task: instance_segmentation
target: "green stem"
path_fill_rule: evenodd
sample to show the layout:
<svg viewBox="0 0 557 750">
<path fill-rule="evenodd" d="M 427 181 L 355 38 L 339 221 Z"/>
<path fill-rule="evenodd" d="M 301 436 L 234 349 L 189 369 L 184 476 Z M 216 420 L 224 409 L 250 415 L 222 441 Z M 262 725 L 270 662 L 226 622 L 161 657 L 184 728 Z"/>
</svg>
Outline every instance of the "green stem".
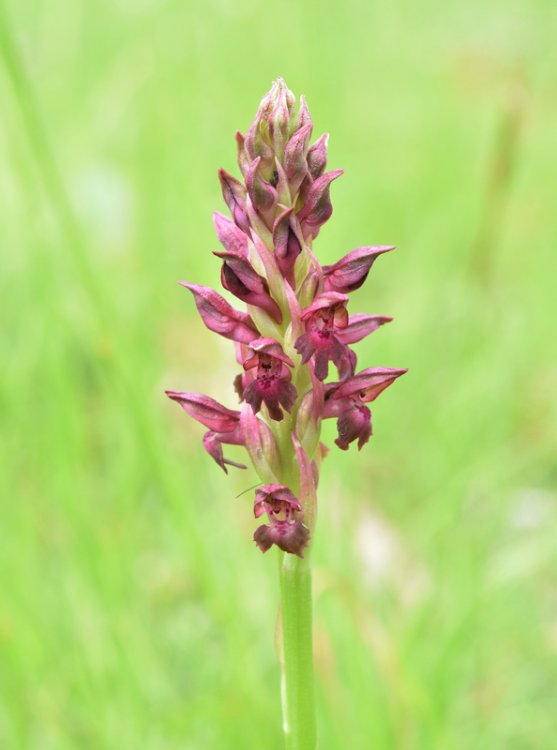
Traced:
<svg viewBox="0 0 557 750">
<path fill-rule="evenodd" d="M 282 664 L 283 718 L 286 743 L 286 750 L 316 750 L 316 740 L 312 638 L 312 588 L 310 563 L 308 558 L 302 559 L 294 555 L 281 553 L 279 561 L 279 574 L 280 578 L 282 627 Z"/>
</svg>

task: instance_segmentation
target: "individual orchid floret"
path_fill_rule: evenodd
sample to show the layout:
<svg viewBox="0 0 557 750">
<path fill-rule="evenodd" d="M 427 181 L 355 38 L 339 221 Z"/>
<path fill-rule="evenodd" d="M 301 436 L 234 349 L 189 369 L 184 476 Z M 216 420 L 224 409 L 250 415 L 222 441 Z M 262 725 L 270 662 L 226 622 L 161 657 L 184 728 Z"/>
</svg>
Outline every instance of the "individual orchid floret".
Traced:
<svg viewBox="0 0 557 750">
<path fill-rule="evenodd" d="M 380 367 L 364 369 L 343 382 L 328 384 L 326 389 L 323 413 L 324 418 L 331 417 L 338 417 L 337 425 L 338 437 L 335 441 L 336 445 L 343 450 L 347 450 L 350 443 L 357 439 L 359 451 L 372 435 L 371 412 L 365 404 L 375 400 L 381 392 L 391 385 L 397 378 L 406 373 L 406 369 Z"/>
<path fill-rule="evenodd" d="M 375 260 L 380 255 L 396 248 L 393 246 L 368 246 L 358 248 L 350 252 L 335 264 L 323 267 L 324 283 L 325 291 L 332 291 L 346 294 L 359 288 L 364 283 Z"/>
<path fill-rule="evenodd" d="M 271 419 L 278 421 L 283 419 L 283 409 L 290 412 L 296 400 L 297 395 L 296 388 L 292 385 L 290 368 L 294 367 L 294 363 L 284 352 L 281 345 L 272 339 L 266 338 L 260 338 L 248 344 L 251 355 L 243 362 L 244 370 L 249 371 L 256 368 L 256 377 L 243 389 L 243 399 L 250 404 L 255 414 L 259 411 L 263 402 L 266 406 Z"/>
<path fill-rule="evenodd" d="M 268 313 L 270 317 L 278 323 L 282 322 L 282 314 L 275 300 L 270 296 L 268 283 L 265 278 L 256 273 L 248 259 L 239 253 L 233 252 L 216 252 L 212 253 L 222 260 L 221 282 L 224 288 L 246 303 L 259 307 Z"/>
<path fill-rule="evenodd" d="M 332 360 L 337 367 L 341 378 L 346 377 L 350 372 L 351 364 L 353 360 L 347 346 L 341 341 L 338 334 L 348 326 L 349 317 L 346 309 L 347 295 L 331 292 L 318 295 L 310 306 L 304 309 L 300 318 L 305 324 L 305 333 L 296 340 L 294 345 L 296 349 L 302 356 L 302 363 L 306 364 L 315 355 L 314 371 L 317 378 L 322 381 L 328 376 L 328 362 Z"/>
<path fill-rule="evenodd" d="M 240 426 L 240 412 L 229 409 L 213 399 L 202 394 L 165 390 L 167 396 L 178 403 L 191 416 L 210 430 L 203 436 L 203 446 L 223 470 L 227 473 L 226 464 L 239 468 L 246 469 L 245 465 L 223 458 L 222 444 L 243 445 L 244 440 Z"/>
<path fill-rule="evenodd" d="M 261 551 L 266 552 L 273 544 L 285 551 L 303 558 L 303 550 L 308 544 L 310 532 L 300 519 L 303 514 L 301 504 L 288 487 L 278 484 L 270 484 L 257 489 L 254 505 L 254 514 L 257 519 L 266 512 L 271 523 L 258 527 L 254 534 L 254 540 Z"/>
<path fill-rule="evenodd" d="M 179 284 L 189 289 L 193 294 L 197 308 L 207 328 L 233 341 L 248 343 L 258 337 L 258 332 L 250 316 L 231 307 L 216 291 L 204 286 L 183 282 Z"/>
</svg>

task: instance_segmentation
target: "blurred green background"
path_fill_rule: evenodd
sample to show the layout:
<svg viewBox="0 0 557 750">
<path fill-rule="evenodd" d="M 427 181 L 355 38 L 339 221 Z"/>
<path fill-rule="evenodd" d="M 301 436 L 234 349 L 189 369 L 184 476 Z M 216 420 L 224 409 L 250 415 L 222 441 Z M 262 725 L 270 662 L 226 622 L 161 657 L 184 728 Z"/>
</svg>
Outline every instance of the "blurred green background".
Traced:
<svg viewBox="0 0 557 750">
<path fill-rule="evenodd" d="M 323 466 L 315 560 L 315 643 L 321 749 L 551 750 L 557 746 L 557 587 L 556 578 L 557 466 L 556 227 L 557 7 L 554 0 L 284 2 L 217 0 L 11 0 L 0 3 L 0 159 L 1 293 L 0 746 L 3 750 L 202 750 L 213 748 L 281 748 L 279 681 L 273 645 L 277 601 L 276 560 L 253 546 L 252 493 L 236 496 L 258 481 L 252 471 L 223 475 L 201 448 L 202 429 L 162 395 L 164 387 L 203 391 L 233 407 L 232 379 L 237 371 L 230 343 L 206 332 L 178 278 L 217 286 L 219 269 L 210 212 L 224 209 L 215 170 L 236 170 L 233 132 L 246 129 L 273 78 L 281 74 L 296 94 L 306 93 L 317 134 L 330 131 L 330 166 L 347 172 L 332 188 L 335 213 L 314 246 L 324 264 L 361 244 L 397 244 L 398 251 L 379 260 L 364 287 L 353 295 L 352 310 L 394 315 L 396 321 L 357 346 L 360 364 L 410 367 L 410 372 L 379 399 L 374 410 L 375 436 L 362 452 L 332 450 Z M 330 445 L 336 433 L 333 422 L 324 431 Z"/>
</svg>

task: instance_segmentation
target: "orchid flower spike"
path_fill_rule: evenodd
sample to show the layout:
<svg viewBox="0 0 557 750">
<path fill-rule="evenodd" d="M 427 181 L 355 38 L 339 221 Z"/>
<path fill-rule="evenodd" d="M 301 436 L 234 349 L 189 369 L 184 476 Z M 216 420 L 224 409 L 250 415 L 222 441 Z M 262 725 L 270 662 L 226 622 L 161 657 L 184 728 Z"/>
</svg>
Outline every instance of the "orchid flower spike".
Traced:
<svg viewBox="0 0 557 750">
<path fill-rule="evenodd" d="M 395 249 L 392 245 L 363 246 L 350 251 L 334 264 L 322 266 L 312 250 L 313 241 L 332 214 L 331 187 L 343 170 L 327 170 L 327 133 L 312 141 L 313 122 L 303 96 L 298 107 L 294 96 L 280 77 L 265 96 L 246 134 L 236 133 L 240 179 L 221 168 L 219 179 L 230 217 L 215 211 L 213 219 L 220 250 L 213 252 L 222 264 L 220 278 L 223 287 L 246 307 L 239 311 L 213 289 L 193 283 L 179 282 L 190 291 L 206 328 L 234 342 L 239 371 L 233 384 L 242 406 L 237 411 L 201 394 L 167 390 L 167 395 L 208 429 L 203 438 L 204 448 L 226 473 L 228 466 L 245 468 L 244 464 L 223 457 L 223 445 L 244 448 L 263 484 L 255 492 L 254 517 L 267 516 L 269 522 L 256 528 L 253 539 L 263 553 L 274 545 L 285 553 L 303 557 L 314 533 L 316 492 L 320 463 L 327 451 L 319 438 L 322 419 L 337 418 L 337 447 L 346 451 L 354 441 L 360 450 L 372 437 L 371 413 L 367 405 L 407 370 L 398 368 L 372 367 L 356 372 L 357 357 L 351 346 L 392 320 L 384 315 L 349 312 L 350 294 L 364 284 L 377 257 Z"/>
</svg>

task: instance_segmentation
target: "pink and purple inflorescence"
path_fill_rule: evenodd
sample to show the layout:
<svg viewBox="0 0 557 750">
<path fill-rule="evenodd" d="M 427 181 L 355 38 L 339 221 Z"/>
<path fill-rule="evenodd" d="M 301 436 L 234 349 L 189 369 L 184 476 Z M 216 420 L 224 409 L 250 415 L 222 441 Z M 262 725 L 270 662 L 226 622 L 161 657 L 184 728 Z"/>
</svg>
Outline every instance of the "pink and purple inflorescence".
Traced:
<svg viewBox="0 0 557 750">
<path fill-rule="evenodd" d="M 315 492 L 321 459 L 327 450 L 319 440 L 321 420 L 336 417 L 338 434 L 335 444 L 344 451 L 355 441 L 361 450 L 372 434 L 370 402 L 407 370 L 380 366 L 357 371 L 357 357 L 350 347 L 392 319 L 384 315 L 348 314 L 349 294 L 363 285 L 376 258 L 394 246 L 364 246 L 350 252 L 333 265 L 321 266 L 312 250 L 312 242 L 332 213 L 330 186 L 343 170 L 326 171 L 328 135 L 323 135 L 311 146 L 312 121 L 303 96 L 296 112 L 294 97 L 280 78 L 264 98 L 245 137 L 237 132 L 238 162 L 243 178 L 242 182 L 221 169 L 219 175 L 223 195 L 232 218 L 214 212 L 215 231 L 224 250 L 213 253 L 222 261 L 221 282 L 225 289 L 247 305 L 247 311 L 237 310 L 212 288 L 181 282 L 191 292 L 206 327 L 235 343 L 237 360 L 242 369 L 233 383 L 241 403 L 241 410 L 233 410 L 202 394 L 167 390 L 167 395 L 181 405 L 188 414 L 208 428 L 202 440 L 206 450 L 226 473 L 228 466 L 247 468 L 224 457 L 223 444 L 244 446 L 263 485 L 256 490 L 254 512 L 256 519 L 265 513 L 270 521 L 256 529 L 253 540 L 264 553 L 273 545 L 301 557 L 310 540 L 315 513 Z M 339 379 L 326 383 L 331 366 L 336 370 Z"/>
</svg>

